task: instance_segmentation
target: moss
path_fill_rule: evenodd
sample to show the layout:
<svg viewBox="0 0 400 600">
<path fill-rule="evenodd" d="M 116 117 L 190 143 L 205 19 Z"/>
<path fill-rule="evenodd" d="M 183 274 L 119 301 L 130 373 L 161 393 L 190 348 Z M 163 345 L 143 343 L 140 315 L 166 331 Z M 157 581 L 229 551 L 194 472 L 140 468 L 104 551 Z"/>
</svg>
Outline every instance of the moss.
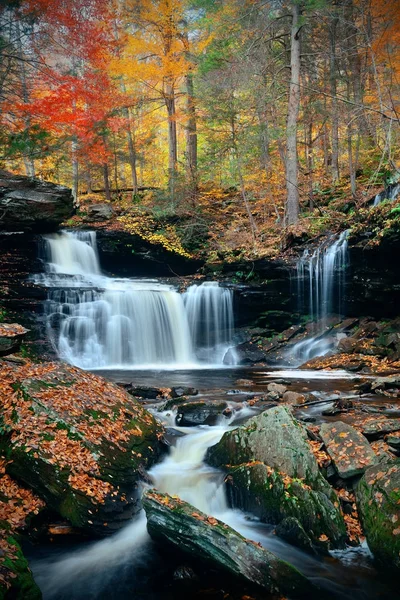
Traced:
<svg viewBox="0 0 400 600">
<path fill-rule="evenodd" d="M 0 589 L 0 600 L 40 600 L 42 595 L 34 580 L 26 559 L 23 554 L 20 546 L 14 537 L 9 536 L 5 539 L 13 551 L 4 557 L 0 564 L 1 568 L 6 570 L 5 574 L 11 583 L 10 590 Z"/>
</svg>

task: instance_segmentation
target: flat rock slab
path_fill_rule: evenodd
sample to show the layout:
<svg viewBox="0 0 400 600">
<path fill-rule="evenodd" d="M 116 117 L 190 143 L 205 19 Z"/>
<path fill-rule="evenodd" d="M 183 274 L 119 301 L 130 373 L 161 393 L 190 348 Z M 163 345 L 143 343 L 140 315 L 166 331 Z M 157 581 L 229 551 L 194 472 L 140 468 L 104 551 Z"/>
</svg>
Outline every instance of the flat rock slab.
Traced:
<svg viewBox="0 0 400 600">
<path fill-rule="evenodd" d="M 150 536 L 158 541 L 193 557 L 196 561 L 201 560 L 220 570 L 271 593 L 284 593 L 292 598 L 301 597 L 310 597 L 315 589 L 312 583 L 291 565 L 256 543 L 248 540 L 224 523 L 199 511 L 191 505 L 177 498 L 151 490 L 143 496 L 143 504 L 147 518 L 147 526 Z"/>
<path fill-rule="evenodd" d="M 367 423 L 363 425 L 362 429 L 362 433 L 366 436 L 376 436 L 380 434 L 385 434 L 397 431 L 400 431 L 400 419 L 385 419 L 387 420 L 379 421 L 375 420 Z"/>
<path fill-rule="evenodd" d="M 16 323 L 0 323 L 0 356 L 4 356 L 17 351 L 23 338 L 28 332 L 29 330 L 20 325 Z"/>
<path fill-rule="evenodd" d="M 363 474 L 366 469 L 376 464 L 377 458 L 370 445 L 363 435 L 351 426 L 341 421 L 331 423 L 325 423 L 321 426 L 320 435 L 334 464 L 339 476 L 345 479 Z"/>
</svg>

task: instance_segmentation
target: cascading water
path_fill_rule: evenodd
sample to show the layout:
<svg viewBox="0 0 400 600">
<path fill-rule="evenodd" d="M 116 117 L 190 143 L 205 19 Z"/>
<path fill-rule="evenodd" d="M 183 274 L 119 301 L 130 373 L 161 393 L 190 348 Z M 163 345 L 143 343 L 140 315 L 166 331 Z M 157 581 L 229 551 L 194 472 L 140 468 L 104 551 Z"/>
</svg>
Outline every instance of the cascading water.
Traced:
<svg viewBox="0 0 400 600">
<path fill-rule="evenodd" d="M 400 183 L 392 183 L 387 186 L 383 191 L 379 193 L 374 197 L 373 204 L 374 207 L 380 204 L 383 200 L 387 200 L 394 201 L 400 193 Z"/>
<path fill-rule="evenodd" d="M 327 318 L 334 308 L 340 314 L 342 310 L 342 300 L 345 270 L 348 260 L 348 231 L 343 231 L 338 238 L 328 245 L 321 245 L 311 254 L 307 248 L 297 263 L 297 291 L 300 311 L 304 312 L 307 305 L 311 319 L 314 323 L 314 335 L 296 344 L 290 351 L 290 358 L 300 361 L 305 361 L 318 356 L 322 356 L 332 349 L 334 342 L 323 336 L 327 326 Z"/>
<path fill-rule="evenodd" d="M 232 344 L 233 330 L 233 299 L 231 290 L 221 287 L 215 282 L 207 282 L 189 287 L 185 294 L 181 294 L 172 286 L 149 280 L 113 279 L 102 275 L 97 254 L 95 232 L 64 232 L 44 237 L 47 272 L 35 280 L 49 288 L 45 309 L 51 338 L 60 357 L 77 366 L 88 369 L 105 368 L 190 368 L 202 366 L 222 366 L 224 355 Z"/>
</svg>

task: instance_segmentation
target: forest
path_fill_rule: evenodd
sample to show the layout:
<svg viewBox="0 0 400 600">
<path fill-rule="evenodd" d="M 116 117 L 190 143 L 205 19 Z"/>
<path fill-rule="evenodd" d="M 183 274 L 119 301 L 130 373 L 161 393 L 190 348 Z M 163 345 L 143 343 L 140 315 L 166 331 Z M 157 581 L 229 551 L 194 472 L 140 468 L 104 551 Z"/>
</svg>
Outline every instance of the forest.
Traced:
<svg viewBox="0 0 400 600">
<path fill-rule="evenodd" d="M 140 228 L 148 218 L 150 230 L 158 227 L 153 223 L 175 215 L 183 218 L 180 227 L 170 223 L 169 237 L 182 239 L 188 250 L 198 250 L 198 238 L 209 238 L 210 250 L 256 256 L 266 254 L 285 226 L 314 227 L 317 231 L 342 218 L 342 207 L 358 211 L 376 190 L 394 182 L 398 174 L 399 116 L 399 3 L 385 1 L 234 2 L 134 1 L 72 0 L 58 3 L 34 0 L 25 2 L 6 2 L 1 14 L 1 106 L 0 155 L 4 168 L 71 186 L 76 201 L 122 201 L 123 227 Z"/>
<path fill-rule="evenodd" d="M 399 597 L 400 529 L 400 0 L 1 0 L 0 5 L 0 600 L 297 600 L 394 600 Z"/>
</svg>

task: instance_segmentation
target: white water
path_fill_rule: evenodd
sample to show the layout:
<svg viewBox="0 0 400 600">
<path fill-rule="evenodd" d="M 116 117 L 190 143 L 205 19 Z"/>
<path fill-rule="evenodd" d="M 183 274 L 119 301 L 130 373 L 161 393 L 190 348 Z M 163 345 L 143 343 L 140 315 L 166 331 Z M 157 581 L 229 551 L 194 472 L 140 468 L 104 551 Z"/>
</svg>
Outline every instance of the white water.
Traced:
<svg viewBox="0 0 400 600">
<path fill-rule="evenodd" d="M 395 200 L 400 193 L 400 182 L 395 184 L 391 184 L 384 190 L 376 195 L 373 202 L 374 207 L 378 205 L 383 201 L 387 199 L 391 201 Z"/>
<path fill-rule="evenodd" d="M 289 351 L 289 357 L 300 363 L 328 353 L 335 345 L 338 340 L 324 337 L 327 327 L 327 319 L 333 308 L 340 314 L 342 310 L 342 298 L 345 270 L 348 260 L 348 232 L 344 231 L 332 243 L 319 246 L 312 254 L 307 248 L 297 263 L 297 289 L 298 299 L 301 312 L 307 305 L 311 319 L 315 324 L 314 335 L 299 342 Z"/>
<path fill-rule="evenodd" d="M 177 496 L 189 502 L 196 508 L 223 521 L 247 538 L 259 543 L 285 560 L 289 561 L 322 587 L 338 593 L 338 598 L 350 600 L 372 598 L 374 595 L 354 594 L 354 590 L 346 587 L 360 584 L 351 569 L 344 571 L 340 564 L 324 563 L 285 543 L 273 534 L 271 527 L 262 524 L 240 511 L 228 508 L 223 483 L 223 474 L 202 462 L 207 448 L 217 443 L 225 432 L 232 428 L 231 421 L 226 419 L 225 424 L 214 427 L 176 428 L 179 432 L 188 434 L 179 439 L 166 458 L 149 472 L 155 487 L 161 491 Z M 31 564 L 35 578 L 42 591 L 44 600 L 94 599 L 107 597 L 105 590 L 123 584 L 125 575 L 150 566 L 153 554 L 152 543 L 146 529 L 146 519 L 143 510 L 126 528 L 111 537 L 92 544 L 85 549 L 67 553 L 55 559 L 40 560 Z M 337 553 L 349 566 L 358 559 L 352 548 L 348 553 Z M 246 407 L 243 412 L 249 417 L 253 409 Z M 368 548 L 362 551 L 360 557 L 368 556 Z M 134 597 L 117 594 L 116 598 Z M 241 410 L 236 416 L 243 416 Z"/>
<path fill-rule="evenodd" d="M 217 282 L 207 282 L 189 287 L 185 294 L 181 294 L 172 286 L 150 280 L 114 279 L 102 275 L 97 254 L 95 232 L 63 232 L 44 237 L 47 266 L 47 274 L 36 277 L 36 282 L 49 287 L 46 309 L 49 333 L 60 357 L 72 364 L 85 369 L 157 368 L 176 369 L 223 366 L 223 359 L 227 351 L 231 347 L 234 330 L 232 290 L 221 287 Z"/>
</svg>

